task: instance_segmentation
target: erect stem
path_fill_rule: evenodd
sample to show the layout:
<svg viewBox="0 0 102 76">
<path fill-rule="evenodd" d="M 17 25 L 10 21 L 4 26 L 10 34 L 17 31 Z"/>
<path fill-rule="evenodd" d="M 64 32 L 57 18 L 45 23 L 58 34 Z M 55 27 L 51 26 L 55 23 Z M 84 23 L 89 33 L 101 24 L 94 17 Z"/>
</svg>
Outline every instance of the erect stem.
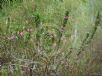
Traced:
<svg viewBox="0 0 102 76">
<path fill-rule="evenodd" d="M 90 33 L 87 33 L 87 34 L 85 38 L 82 43 L 81 47 L 79 48 L 82 49 L 78 52 L 77 56 L 78 54 L 79 56 L 84 49 L 85 45 L 90 43 L 94 36 L 101 21 L 100 17 L 100 13 L 98 11 L 97 16 L 95 21 L 95 25 Z"/>
<path fill-rule="evenodd" d="M 60 37 L 59 35 L 58 45 L 58 49 L 59 47 L 63 33 L 65 27 L 67 23 L 69 15 L 69 11 L 66 11 L 65 14 L 63 22 L 61 27 L 60 28 L 60 35 L 59 33 Z"/>
</svg>

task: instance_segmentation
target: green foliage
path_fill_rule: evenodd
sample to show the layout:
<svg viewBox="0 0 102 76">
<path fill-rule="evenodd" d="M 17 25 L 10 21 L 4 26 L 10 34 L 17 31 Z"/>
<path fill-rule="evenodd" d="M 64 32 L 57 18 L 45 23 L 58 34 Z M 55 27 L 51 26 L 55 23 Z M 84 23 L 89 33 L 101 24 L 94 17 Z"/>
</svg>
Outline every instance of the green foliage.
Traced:
<svg viewBox="0 0 102 76">
<path fill-rule="evenodd" d="M 94 50 L 98 51 L 99 50 L 97 45 L 94 44 L 98 43 L 97 42 L 101 44 L 102 42 L 100 38 L 98 41 L 97 37 L 101 38 L 102 22 L 101 23 L 102 17 L 102 1 L 100 0 L 12 0 L 12 2 L 9 1 L 11 0 L 4 0 L 3 4 L 2 9 L 0 13 L 0 57 L 2 62 L 1 66 L 3 66 L 2 69 L 2 76 L 7 76 L 8 72 L 7 68 L 3 68 L 3 67 L 8 66 L 15 65 L 15 71 L 13 71 L 12 75 L 15 76 L 22 76 L 23 73 L 25 76 L 28 74 L 32 76 L 32 75 L 37 76 L 56 76 L 54 75 L 61 76 L 85 76 L 89 71 L 91 66 L 89 67 L 87 66 L 91 65 L 92 57 Z M 6 58 L 8 58 L 8 61 L 5 61 Z M 99 11 L 99 15 L 97 14 Z M 91 46 L 96 45 L 94 47 Z"/>
</svg>

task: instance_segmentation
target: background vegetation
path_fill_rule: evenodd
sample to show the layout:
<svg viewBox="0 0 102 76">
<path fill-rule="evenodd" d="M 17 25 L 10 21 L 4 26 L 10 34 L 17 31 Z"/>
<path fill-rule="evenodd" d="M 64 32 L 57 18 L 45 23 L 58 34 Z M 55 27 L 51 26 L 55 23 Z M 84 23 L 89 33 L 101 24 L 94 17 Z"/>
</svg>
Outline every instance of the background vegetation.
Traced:
<svg viewBox="0 0 102 76">
<path fill-rule="evenodd" d="M 102 53 L 102 4 L 102 0 L 0 0 L 0 76 L 98 76 L 96 75 L 102 76 L 102 57 L 101 59 Z"/>
</svg>

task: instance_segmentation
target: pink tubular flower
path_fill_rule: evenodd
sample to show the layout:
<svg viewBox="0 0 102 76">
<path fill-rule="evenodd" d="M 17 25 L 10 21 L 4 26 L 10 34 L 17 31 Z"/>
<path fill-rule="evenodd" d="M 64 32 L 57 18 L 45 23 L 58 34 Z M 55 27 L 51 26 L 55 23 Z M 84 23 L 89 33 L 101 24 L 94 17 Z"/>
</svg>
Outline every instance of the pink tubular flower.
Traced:
<svg viewBox="0 0 102 76">
<path fill-rule="evenodd" d="M 18 32 L 18 35 L 23 36 L 24 36 L 24 32 L 22 31 L 23 32 Z"/>
<path fill-rule="evenodd" d="M 32 28 L 28 28 L 27 31 L 28 32 L 32 33 L 31 32 L 33 31 Z"/>
<path fill-rule="evenodd" d="M 65 16 L 64 19 L 68 19 L 68 16 Z"/>
</svg>

